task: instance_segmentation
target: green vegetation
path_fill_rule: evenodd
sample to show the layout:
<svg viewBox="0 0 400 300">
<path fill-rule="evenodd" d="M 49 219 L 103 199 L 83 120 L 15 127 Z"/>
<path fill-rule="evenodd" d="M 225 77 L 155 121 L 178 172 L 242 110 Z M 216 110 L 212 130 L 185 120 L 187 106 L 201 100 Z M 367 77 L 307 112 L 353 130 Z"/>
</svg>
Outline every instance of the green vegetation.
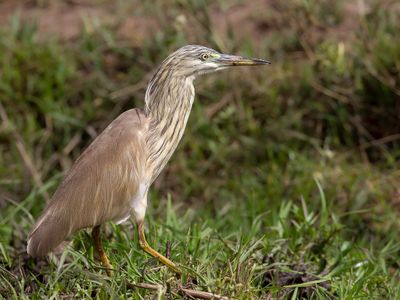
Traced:
<svg viewBox="0 0 400 300">
<path fill-rule="evenodd" d="M 81 33 L 76 39 L 65 41 L 56 35 L 39 32 L 34 23 L 24 21 L 18 12 L 0 32 L 0 298 L 97 298 L 124 297 L 134 299 L 183 297 L 177 294 L 181 287 L 212 292 L 237 299 L 305 298 L 316 299 L 400 299 L 400 167 L 400 8 L 394 1 L 369 1 L 364 15 L 355 14 L 345 1 L 278 1 L 266 9 L 256 9 L 242 0 L 235 3 L 187 0 L 168 6 L 147 2 L 135 11 L 136 15 L 156 18 L 163 30 L 134 46 L 118 36 L 118 24 L 95 27 L 87 17 Z M 35 260 L 27 256 L 25 242 L 27 234 L 66 170 L 88 144 L 112 119 L 128 108 L 143 105 L 144 92 L 150 73 L 167 54 L 182 45 L 195 42 L 232 53 L 265 58 L 274 62 L 269 68 L 238 69 L 197 79 L 197 98 L 184 138 L 175 155 L 152 189 L 146 222 L 149 244 L 165 253 L 167 241 L 171 242 L 171 258 L 188 271 L 180 280 L 140 250 L 134 224 L 118 226 L 110 223 L 105 228 L 105 247 L 116 270 L 114 277 L 108 278 L 93 255 L 89 231 L 82 231 L 74 236 L 72 246 L 59 258 Z M 251 9 L 255 36 L 239 37 L 240 28 L 228 28 L 223 33 L 212 20 L 212 12 L 228 13 L 234 4 L 244 11 Z M 131 287 L 139 282 L 162 285 L 158 291 Z M 129 11 L 122 2 L 116 5 L 118 12 Z"/>
</svg>

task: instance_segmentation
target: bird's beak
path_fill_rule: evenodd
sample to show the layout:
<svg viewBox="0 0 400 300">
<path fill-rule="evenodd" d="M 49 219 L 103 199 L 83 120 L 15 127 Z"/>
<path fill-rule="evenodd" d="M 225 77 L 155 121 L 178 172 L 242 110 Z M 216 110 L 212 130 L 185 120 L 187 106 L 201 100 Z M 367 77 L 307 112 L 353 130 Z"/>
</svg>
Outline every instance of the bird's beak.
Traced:
<svg viewBox="0 0 400 300">
<path fill-rule="evenodd" d="M 219 57 L 215 58 L 214 61 L 219 64 L 223 66 L 248 66 L 261 65 L 270 64 L 270 62 L 266 60 L 255 58 L 247 58 L 240 56 L 224 54 L 220 54 Z"/>
</svg>

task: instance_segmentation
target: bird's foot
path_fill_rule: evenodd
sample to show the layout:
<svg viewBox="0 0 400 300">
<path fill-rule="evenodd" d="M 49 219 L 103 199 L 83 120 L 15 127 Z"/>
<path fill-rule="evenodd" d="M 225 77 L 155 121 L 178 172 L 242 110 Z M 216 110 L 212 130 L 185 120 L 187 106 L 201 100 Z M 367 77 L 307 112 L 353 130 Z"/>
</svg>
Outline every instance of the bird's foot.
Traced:
<svg viewBox="0 0 400 300">
<path fill-rule="evenodd" d="M 163 264 L 179 275 L 183 274 L 182 273 L 182 272 L 178 266 L 173 262 L 169 259 L 152 248 L 147 242 L 145 236 L 143 223 L 138 223 L 139 241 L 139 243 L 142 249 L 147 253 L 156 258 Z"/>
</svg>

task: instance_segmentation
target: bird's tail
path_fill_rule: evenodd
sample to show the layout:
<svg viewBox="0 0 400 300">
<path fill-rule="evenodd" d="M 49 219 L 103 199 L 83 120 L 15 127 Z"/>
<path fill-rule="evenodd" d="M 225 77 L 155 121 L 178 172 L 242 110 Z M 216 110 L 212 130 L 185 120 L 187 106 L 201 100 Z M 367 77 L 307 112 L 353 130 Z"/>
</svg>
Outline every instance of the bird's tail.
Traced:
<svg viewBox="0 0 400 300">
<path fill-rule="evenodd" d="M 69 226 L 64 226 L 66 225 L 62 217 L 52 215 L 49 211 L 46 212 L 38 220 L 32 230 L 28 236 L 27 245 L 27 252 L 30 256 L 35 257 L 43 257 L 54 249 L 65 240 L 70 233 L 69 230 Z"/>
</svg>

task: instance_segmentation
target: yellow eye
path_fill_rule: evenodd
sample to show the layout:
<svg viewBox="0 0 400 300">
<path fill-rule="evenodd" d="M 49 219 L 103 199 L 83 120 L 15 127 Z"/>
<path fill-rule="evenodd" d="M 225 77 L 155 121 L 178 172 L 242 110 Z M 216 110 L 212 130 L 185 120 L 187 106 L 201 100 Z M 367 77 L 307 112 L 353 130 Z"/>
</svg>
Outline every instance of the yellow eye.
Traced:
<svg viewBox="0 0 400 300">
<path fill-rule="evenodd" d="M 207 60 L 209 57 L 209 55 L 205 53 L 203 54 L 202 54 L 200 58 L 202 58 L 200 59 L 204 61 Z"/>
</svg>

